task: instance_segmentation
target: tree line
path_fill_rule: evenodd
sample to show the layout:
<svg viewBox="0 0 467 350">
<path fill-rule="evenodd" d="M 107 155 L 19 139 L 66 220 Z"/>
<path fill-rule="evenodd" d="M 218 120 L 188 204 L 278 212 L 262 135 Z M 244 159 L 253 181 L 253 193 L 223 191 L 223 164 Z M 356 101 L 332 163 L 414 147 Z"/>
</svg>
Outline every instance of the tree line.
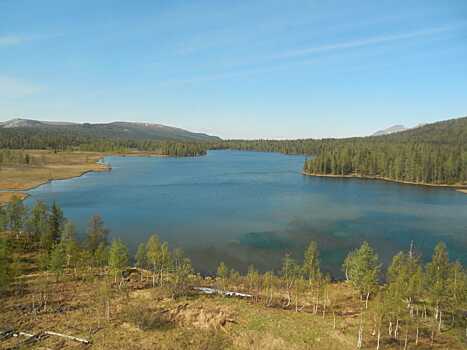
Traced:
<svg viewBox="0 0 467 350">
<path fill-rule="evenodd" d="M 393 257 L 388 269 L 384 272 L 376 251 L 365 241 L 359 248 L 349 252 L 342 265 L 346 280 L 359 297 L 360 303 L 357 347 L 360 348 L 365 341 L 365 334 L 372 333 L 376 338 L 377 350 L 383 342 L 400 341 L 406 350 L 409 343 L 418 344 L 423 337 L 432 343 L 443 330 L 450 328 L 467 329 L 465 310 L 467 306 L 467 272 L 460 262 L 450 262 L 445 244 L 441 242 L 435 247 L 431 261 L 423 266 L 413 246 L 407 251 L 403 251 Z M 174 299 L 188 294 L 195 280 L 191 262 L 180 249 L 170 250 L 167 242 L 161 242 L 156 234 L 151 235 L 147 241 L 140 243 L 133 258 L 124 242 L 119 239 L 108 240 L 109 231 L 99 215 L 94 215 L 89 221 L 85 239 L 77 241 L 75 226 L 65 218 L 59 206 L 55 202 L 49 207 L 39 200 L 30 210 L 20 201 L 15 199 L 0 211 L 0 232 L 8 232 L 29 249 L 34 246 L 39 252 L 39 265 L 42 270 L 52 272 L 58 282 L 67 273 L 79 279 L 96 272 L 112 276 L 114 287 L 119 290 L 125 287 L 126 275 L 131 264 L 137 269 L 142 281 L 149 277 L 151 288 L 165 288 Z M 267 307 L 277 307 L 301 312 L 305 309 L 316 315 L 332 315 L 334 328 L 342 311 L 332 291 L 331 277 L 321 271 L 318 243 L 311 241 L 301 262 L 286 253 L 280 270 L 261 273 L 252 265 L 245 276 L 220 262 L 214 282 L 220 291 L 234 290 L 247 291 L 255 303 L 262 303 Z M 11 253 L 11 241 L 0 238 L 0 292 L 5 291 L 15 275 L 16 268 Z"/>
<path fill-rule="evenodd" d="M 85 135 L 81 135 L 74 133 L 64 131 L 60 133 L 43 130 L 14 129 L 0 128 L 0 149 L 12 149 L 16 150 L 39 149 L 46 149 L 56 151 L 83 151 L 106 152 L 124 153 L 130 151 L 148 151 L 170 156 L 197 156 L 206 154 L 208 146 L 206 143 L 191 141 L 184 142 L 180 141 L 171 141 L 143 140 L 116 138 L 109 138 Z"/>
<path fill-rule="evenodd" d="M 317 155 L 307 160 L 304 165 L 304 172 L 314 174 L 328 174 L 344 176 L 349 175 L 368 177 L 385 178 L 400 181 L 431 184 L 463 184 L 467 182 L 467 151 L 465 145 L 441 145 L 422 143 L 397 143 L 363 139 L 350 142 L 330 142 L 322 144 Z"/>
<path fill-rule="evenodd" d="M 81 242 L 77 239 L 75 225 L 64 217 L 63 212 L 55 201 L 49 208 L 43 201 L 37 201 L 30 210 L 19 199 L 15 198 L 6 207 L 0 207 L 0 232 L 9 232 L 20 241 L 25 250 L 38 250 L 38 264 L 40 269 L 54 273 L 57 281 L 61 279 L 66 271 L 70 271 L 75 277 L 85 276 L 88 271 L 99 270 L 103 272 L 107 270 L 113 275 L 115 284 L 120 288 L 124 280 L 124 274 L 133 260 L 136 267 L 152 271 L 152 281 L 153 287 L 164 285 L 166 275 L 170 274 L 173 283 L 168 283 L 174 296 L 186 290 L 188 276 L 194 272 L 190 260 L 186 258 L 180 249 L 170 250 L 167 242 L 161 242 L 156 234 L 151 235 L 146 244 L 141 242 L 135 256 L 131 258 L 126 244 L 120 239 L 108 240 L 109 231 L 105 226 L 101 215 L 95 215 L 90 218 L 86 232 L 86 237 Z M 11 258 L 9 241 L 0 237 L 0 293 L 5 290 L 15 275 L 16 268 L 15 263 Z"/>
<path fill-rule="evenodd" d="M 467 320 L 464 315 L 467 304 L 467 274 L 461 263 L 449 261 L 447 248 L 441 241 L 435 247 L 431 261 L 422 267 L 420 257 L 414 252 L 413 245 L 407 253 L 402 251 L 394 256 L 383 281 L 382 266 L 376 253 L 366 241 L 361 246 L 348 254 L 342 266 L 347 281 L 358 294 L 361 301 L 361 308 L 358 316 L 361 320 L 358 331 L 357 348 L 362 348 L 365 330 L 376 337 L 376 349 L 379 349 L 383 342 L 400 341 L 406 350 L 410 341 L 418 345 L 423 333 L 432 345 L 443 328 L 457 327 L 467 332 Z M 217 271 L 219 288 L 226 289 L 244 284 L 252 294 L 255 302 L 262 302 L 267 306 L 278 304 L 284 308 L 292 306 L 295 311 L 300 312 L 311 299 L 311 312 L 324 316 L 328 313 L 332 314 L 335 329 L 339 306 L 332 296 L 331 290 L 330 276 L 321 273 L 318 245 L 312 241 L 306 250 L 301 264 L 286 254 L 283 260 L 282 267 L 278 274 L 272 271 L 261 274 L 252 266 L 244 277 L 221 262 Z M 278 296 L 274 291 L 284 291 L 286 297 Z"/>
<path fill-rule="evenodd" d="M 467 117 L 430 124 L 398 133 L 382 136 L 316 140 L 312 139 L 294 140 L 232 140 L 219 143 L 212 147 L 221 148 L 275 152 L 290 154 L 302 154 L 312 156 L 304 162 L 304 172 L 314 174 L 345 176 L 352 175 L 366 177 L 384 178 L 394 180 L 430 184 L 450 184 L 465 185 L 467 181 Z"/>
<path fill-rule="evenodd" d="M 0 128 L 0 149 L 49 149 L 57 151 L 71 151 L 75 150 L 122 153 L 134 150 L 156 152 L 163 155 L 174 156 L 192 156 L 205 155 L 209 149 L 229 149 L 300 154 L 311 156 L 304 164 L 304 171 L 308 173 L 340 176 L 353 175 L 367 177 L 385 178 L 400 181 L 431 184 L 457 184 L 462 185 L 467 182 L 467 117 L 430 124 L 402 132 L 384 136 L 335 139 L 261 140 L 229 140 L 213 142 L 139 140 L 116 138 L 104 138 L 91 135 L 82 135 L 66 131 L 59 133 L 44 130 L 33 132 L 27 129 L 14 129 Z M 26 161 L 25 156 L 19 161 Z"/>
</svg>

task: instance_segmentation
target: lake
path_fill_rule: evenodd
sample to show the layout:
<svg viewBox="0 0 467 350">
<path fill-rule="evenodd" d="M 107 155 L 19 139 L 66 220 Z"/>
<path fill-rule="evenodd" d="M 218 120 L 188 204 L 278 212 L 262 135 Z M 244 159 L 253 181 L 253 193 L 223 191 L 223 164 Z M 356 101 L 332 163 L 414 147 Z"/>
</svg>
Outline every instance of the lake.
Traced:
<svg viewBox="0 0 467 350">
<path fill-rule="evenodd" d="M 111 237 L 118 237 L 126 241 L 132 251 L 152 233 L 156 233 L 172 247 L 181 247 L 190 258 L 198 272 L 213 273 L 220 261 L 241 271 L 246 271 L 250 263 L 262 271 L 279 268 L 283 255 L 288 252 L 298 259 L 302 259 L 304 250 L 310 240 L 315 240 L 319 244 L 323 269 L 338 277 L 342 276 L 340 267 L 346 254 L 366 240 L 376 249 L 381 259 L 386 263 L 398 251 L 408 249 L 413 239 L 417 250 L 425 260 L 430 258 L 434 245 L 441 240 L 447 244 L 451 258 L 467 264 L 467 195 L 449 189 L 431 188 L 368 180 L 308 177 L 300 174 L 305 157 L 268 153 L 220 150 L 209 152 L 207 156 L 191 158 L 106 157 L 105 161 L 113 166 L 110 173 L 90 173 L 78 178 L 51 182 L 30 191 L 29 206 L 37 199 L 50 203 L 55 199 L 63 209 L 66 217 L 75 222 L 82 238 L 89 218 L 99 212 L 111 232 Z"/>
</svg>

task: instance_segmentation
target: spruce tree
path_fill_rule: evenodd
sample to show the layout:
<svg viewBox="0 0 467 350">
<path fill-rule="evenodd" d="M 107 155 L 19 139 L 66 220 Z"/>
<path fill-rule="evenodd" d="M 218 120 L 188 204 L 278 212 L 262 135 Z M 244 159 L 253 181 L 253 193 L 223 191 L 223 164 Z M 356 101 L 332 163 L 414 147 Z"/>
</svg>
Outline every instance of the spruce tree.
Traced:
<svg viewBox="0 0 467 350">
<path fill-rule="evenodd" d="M 42 236 L 47 234 L 48 226 L 48 208 L 46 204 L 42 201 L 36 201 L 36 202 L 31 211 L 31 214 L 28 221 L 28 229 L 31 235 L 33 240 L 36 241 L 40 240 Z"/>
<path fill-rule="evenodd" d="M 25 217 L 27 213 L 27 209 L 19 198 L 14 195 L 12 199 L 8 204 L 6 209 L 8 218 L 9 229 L 17 235 L 22 231 L 25 221 Z"/>
<path fill-rule="evenodd" d="M 54 201 L 52 205 L 48 219 L 48 223 L 49 237 L 51 241 L 55 243 L 59 241 L 61 237 L 62 229 L 63 231 L 64 219 L 63 212 L 56 202 Z"/>
<path fill-rule="evenodd" d="M 89 222 L 88 227 L 86 241 L 86 248 L 94 253 L 101 244 L 104 246 L 108 245 L 107 239 L 109 232 L 109 230 L 105 228 L 103 219 L 100 215 L 96 214 L 97 215 L 92 216 Z"/>
</svg>

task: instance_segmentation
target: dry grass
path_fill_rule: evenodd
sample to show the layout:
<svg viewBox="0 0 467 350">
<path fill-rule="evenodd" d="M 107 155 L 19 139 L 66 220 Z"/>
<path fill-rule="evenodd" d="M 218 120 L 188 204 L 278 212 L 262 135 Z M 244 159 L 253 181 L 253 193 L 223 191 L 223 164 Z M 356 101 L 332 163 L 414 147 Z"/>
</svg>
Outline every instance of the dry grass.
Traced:
<svg viewBox="0 0 467 350">
<path fill-rule="evenodd" d="M 34 160 L 33 164 L 45 164 L 43 165 L 30 165 L 4 166 L 0 167 L 0 190 L 9 190 L 18 192 L 0 192 L 0 205 L 7 203 L 15 195 L 23 200 L 27 195 L 19 191 L 25 191 L 53 180 L 67 179 L 80 176 L 90 171 L 100 172 L 109 170 L 107 166 L 96 162 L 104 156 L 110 154 L 94 152 L 61 152 L 55 153 L 51 151 L 43 150 L 28 150 L 26 153 Z M 125 156 L 132 156 L 159 157 L 161 156 L 158 152 L 135 151 L 130 151 L 118 155 Z"/>
<path fill-rule="evenodd" d="M 44 159 L 44 166 L 26 166 L 2 167 L 0 170 L 0 189 L 7 190 L 26 190 L 52 180 L 64 179 L 78 176 L 89 171 L 104 171 L 108 169 L 105 165 L 96 163 L 103 155 L 98 153 L 78 152 L 67 152 L 55 153 L 47 151 L 29 151 L 30 157 L 39 157 Z"/>
<path fill-rule="evenodd" d="M 24 191 L 40 185 L 52 180 L 65 179 L 80 176 L 85 173 L 92 171 L 106 171 L 109 169 L 104 165 L 96 162 L 102 158 L 103 154 L 92 152 L 64 152 L 54 153 L 50 151 L 38 150 L 27 151 L 31 158 L 39 159 L 42 165 L 38 166 L 27 166 L 23 165 L 13 166 L 4 166 L 0 168 L 0 190 Z M 4 192 L 0 194 L 0 205 L 5 203 L 13 197 L 13 194 Z M 27 197 L 24 193 L 16 192 L 15 194 L 21 198 Z"/>
<path fill-rule="evenodd" d="M 329 287 L 329 296 L 335 306 L 332 311 L 331 304 L 326 314 L 313 314 L 309 294 L 301 312 L 296 312 L 293 307 L 285 308 L 278 303 L 271 308 L 251 300 L 194 294 L 175 300 L 171 299 L 164 288 L 151 288 L 151 278 L 150 273 L 141 281 L 139 272 L 132 273 L 127 284 L 120 291 L 104 271 L 91 271 L 79 274 L 80 278 L 75 278 L 72 270 L 57 282 L 54 275 L 37 270 L 37 253 L 31 253 L 29 248 L 20 243 L 15 254 L 16 269 L 20 272 L 9 292 L 0 296 L 0 329 L 12 328 L 33 334 L 47 330 L 85 338 L 92 341 L 90 349 L 215 349 L 262 350 L 331 349 L 346 350 L 355 349 L 362 304 L 351 287 L 344 282 L 334 283 Z M 436 339 L 434 346 L 430 348 L 429 337 L 426 328 L 419 345 L 415 347 L 412 333 L 408 349 L 465 349 L 465 337 L 458 330 L 447 327 Z M 79 349 L 83 347 L 75 342 L 54 337 L 50 337 L 28 348 L 37 349 Z M 364 316 L 364 349 L 376 349 L 376 338 L 372 333 L 372 317 L 370 312 Z M 382 349 L 403 349 L 403 341 L 390 340 L 384 331 Z M 192 276 L 192 285 L 212 286 L 216 281 Z M 16 345 L 19 339 L 11 337 L 8 341 L 0 342 L 0 349 L 5 349 Z M 278 290 L 276 296 L 280 299 L 284 291 Z M 336 315 L 336 324 L 334 329 L 333 310 Z"/>
<path fill-rule="evenodd" d="M 103 293 L 104 277 L 95 275 L 84 280 L 73 280 L 70 275 L 64 281 L 56 282 L 54 276 L 32 270 L 34 257 L 24 255 L 20 259 L 25 266 L 29 266 L 29 276 L 24 276 L 16 282 L 16 293 L 5 296 L 1 299 L 0 328 L 10 327 L 33 333 L 43 330 L 49 330 L 86 338 L 92 341 L 91 349 L 249 349 L 268 350 L 291 349 L 330 349 L 349 350 L 355 348 L 359 319 L 355 312 L 360 306 L 351 289 L 344 282 L 333 285 L 333 295 L 342 306 L 338 310 L 339 316 L 334 330 L 332 314 L 328 312 L 326 316 L 312 314 L 305 309 L 301 312 L 279 307 L 267 307 L 260 303 L 218 296 L 194 295 L 172 301 L 161 288 L 149 288 L 151 278 L 143 289 L 134 289 L 141 286 L 138 275 L 133 275 L 128 289 L 119 291 L 115 286 Z M 446 332 L 437 339 L 433 349 L 463 349 L 465 344 Z M 50 338 L 31 348 L 69 349 L 80 348 L 75 342 Z M 368 323 L 364 336 L 364 349 L 375 349 L 376 342 Z M 107 319 L 104 294 L 110 297 L 110 319 Z M 401 344 L 385 342 L 383 349 L 399 349 Z M 19 340 L 15 338 L 0 344 L 0 348 L 13 345 Z M 428 337 L 417 348 L 428 349 Z M 47 306 L 42 302 L 47 295 Z M 409 348 L 414 348 L 413 341 Z"/>
<path fill-rule="evenodd" d="M 15 197 L 19 198 L 21 200 L 25 199 L 27 196 L 28 195 L 22 192 L 0 192 L 0 205 L 7 203 L 10 201 Z"/>
</svg>

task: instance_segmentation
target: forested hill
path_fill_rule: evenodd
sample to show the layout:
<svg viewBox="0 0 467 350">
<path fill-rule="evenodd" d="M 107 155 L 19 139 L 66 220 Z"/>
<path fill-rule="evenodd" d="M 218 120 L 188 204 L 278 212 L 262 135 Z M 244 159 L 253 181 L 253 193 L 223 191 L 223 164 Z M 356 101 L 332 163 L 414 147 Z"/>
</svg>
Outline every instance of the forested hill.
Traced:
<svg viewBox="0 0 467 350">
<path fill-rule="evenodd" d="M 103 152 L 124 152 L 130 150 L 149 151 L 172 156 L 191 156 L 205 154 L 207 149 L 207 142 L 219 141 L 220 138 L 199 133 L 193 133 L 182 129 L 156 124 L 117 122 L 105 124 L 85 124 L 45 122 L 23 119 L 17 119 L 6 122 L 0 123 L 0 148 L 15 149 L 52 149 L 57 151 L 66 150 L 96 151 Z"/>
<path fill-rule="evenodd" d="M 305 162 L 304 171 L 310 174 L 324 175 L 357 176 L 388 179 L 409 182 L 431 184 L 467 185 L 467 117 L 430 124 L 417 128 L 389 135 L 335 140 L 323 140 L 320 144 L 315 156 Z"/>
<path fill-rule="evenodd" d="M 214 147 L 232 149 L 277 152 L 288 154 L 303 154 L 311 156 L 305 163 L 304 169 L 306 173 L 318 175 L 356 176 L 391 179 L 392 180 L 431 184 L 465 185 L 467 180 L 467 117 L 428 124 L 407 130 L 386 135 L 337 139 L 272 140 L 228 140 L 217 143 Z"/>
<path fill-rule="evenodd" d="M 219 141 L 220 138 L 201 133 L 195 133 L 182 129 L 158 124 L 126 122 L 98 123 L 94 124 L 87 123 L 47 122 L 25 119 L 15 119 L 5 122 L 0 122 L 0 129 L 8 129 L 16 131 L 26 131 L 44 134 L 45 133 L 54 134 L 61 133 L 72 134 L 78 137 L 97 137 L 115 139 L 150 140 L 165 141 Z"/>
</svg>

